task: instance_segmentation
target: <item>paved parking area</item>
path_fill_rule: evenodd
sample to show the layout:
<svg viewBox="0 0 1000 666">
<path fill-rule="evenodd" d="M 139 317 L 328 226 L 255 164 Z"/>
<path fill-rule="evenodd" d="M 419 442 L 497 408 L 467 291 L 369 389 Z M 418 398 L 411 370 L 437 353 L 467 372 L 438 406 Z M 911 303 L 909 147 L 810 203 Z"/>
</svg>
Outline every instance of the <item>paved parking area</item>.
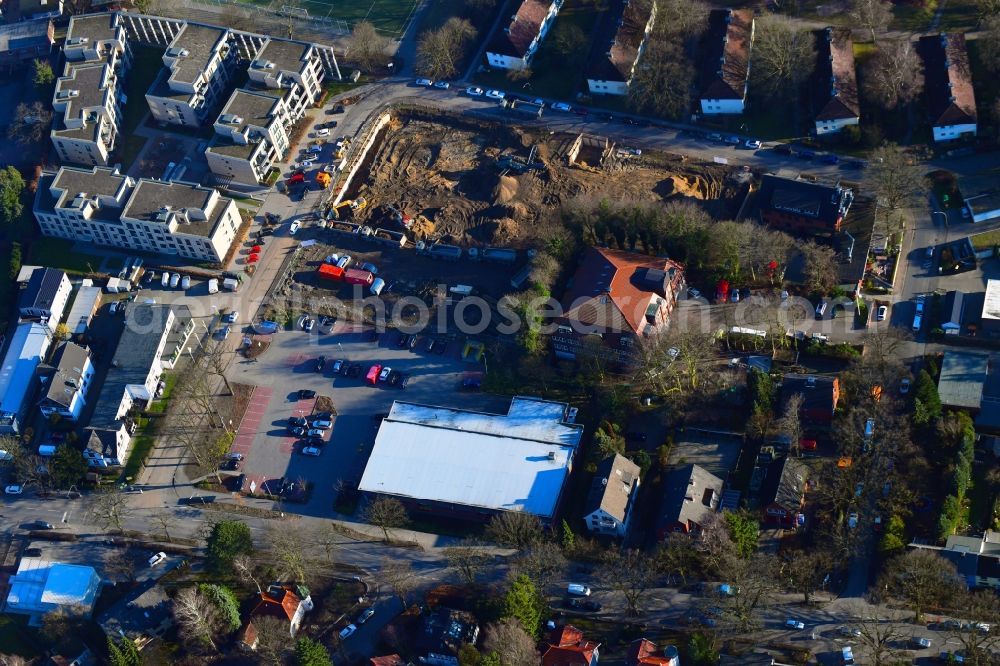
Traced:
<svg viewBox="0 0 1000 666">
<path fill-rule="evenodd" d="M 673 466 L 692 463 L 697 464 L 721 479 L 726 480 L 730 472 L 735 469 L 742 445 L 742 439 L 737 436 L 689 428 L 675 432 L 675 441 L 670 453 L 669 464 Z"/>
<path fill-rule="evenodd" d="M 509 404 L 509 397 L 459 392 L 461 381 L 470 372 L 481 372 L 483 366 L 461 360 L 461 344 L 453 340 L 442 355 L 428 353 L 420 343 L 414 351 L 397 347 L 398 332 L 383 333 L 377 342 L 367 341 L 364 330 L 339 321 L 330 332 L 282 331 L 274 335 L 269 350 L 255 361 L 236 359 L 229 367 L 229 381 L 257 385 L 254 398 L 232 448 L 246 455 L 242 471 L 259 485 L 264 478 L 304 479 L 313 483 L 313 492 L 308 504 L 283 504 L 284 510 L 319 516 L 333 515 L 334 487 L 340 479 L 356 482 L 361 476 L 377 431 L 380 415 L 388 412 L 394 400 L 490 411 L 505 411 Z M 331 398 L 338 415 L 322 453 L 318 458 L 301 455 L 295 440 L 286 430 L 287 418 L 312 413 L 315 400 L 298 400 L 299 389 L 310 389 Z M 373 364 L 387 365 L 410 375 L 407 389 L 365 383 L 364 374 L 356 378 L 334 375 L 331 369 L 336 358 L 362 364 L 365 372 Z M 322 355 L 328 359 L 323 373 L 315 372 L 315 360 Z"/>
</svg>

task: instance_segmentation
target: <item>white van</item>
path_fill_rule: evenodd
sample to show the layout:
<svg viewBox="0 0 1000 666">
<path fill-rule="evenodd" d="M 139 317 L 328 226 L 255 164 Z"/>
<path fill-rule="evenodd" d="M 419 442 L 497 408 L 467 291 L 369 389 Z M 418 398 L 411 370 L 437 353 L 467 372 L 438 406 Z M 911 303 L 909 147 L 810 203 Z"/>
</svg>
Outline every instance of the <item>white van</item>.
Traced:
<svg viewBox="0 0 1000 666">
<path fill-rule="evenodd" d="M 164 271 L 162 275 L 161 282 L 161 286 L 166 289 L 169 285 L 170 279 L 170 274 L 168 271 Z"/>
<path fill-rule="evenodd" d="M 213 278 L 208 281 L 208 294 L 214 294 L 218 293 L 219 289 L 219 284 L 218 279 Z"/>
<path fill-rule="evenodd" d="M 816 319 L 822 319 L 825 314 L 826 310 L 827 310 L 828 304 L 824 299 L 817 306 L 815 311 Z"/>
<path fill-rule="evenodd" d="M 570 583 L 567 587 L 567 593 L 571 595 L 580 596 L 591 596 L 591 590 L 589 587 L 579 584 Z"/>
</svg>

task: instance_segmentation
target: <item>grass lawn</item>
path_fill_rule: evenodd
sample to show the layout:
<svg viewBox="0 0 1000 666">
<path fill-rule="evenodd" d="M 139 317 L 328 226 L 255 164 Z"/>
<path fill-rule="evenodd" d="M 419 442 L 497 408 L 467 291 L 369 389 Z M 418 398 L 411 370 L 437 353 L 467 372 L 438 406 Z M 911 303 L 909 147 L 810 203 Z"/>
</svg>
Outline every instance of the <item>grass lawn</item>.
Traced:
<svg viewBox="0 0 1000 666">
<path fill-rule="evenodd" d="M 352 24 L 364 21 L 372 23 L 381 33 L 393 37 L 401 36 L 417 4 L 416 0 L 304 0 L 298 5 L 308 11 L 311 17 L 341 20 Z M 257 5 L 271 6 L 275 4 L 266 0 L 253 0 Z"/>
<path fill-rule="evenodd" d="M 1000 243 L 1000 230 L 995 230 L 969 236 L 975 251 L 991 249 L 996 245 Z"/>
<path fill-rule="evenodd" d="M 123 134 L 128 137 L 132 136 L 144 118 L 148 110 L 148 105 L 143 102 L 145 94 L 163 67 L 162 55 L 164 50 L 151 47 L 134 47 L 132 65 L 128 73 L 125 91 L 130 103 L 124 105 L 123 116 L 124 114 Z"/>
<path fill-rule="evenodd" d="M 154 413 L 160 414 L 166 411 L 172 391 L 178 379 L 177 373 L 164 374 L 162 378 L 165 386 L 161 397 L 153 402 L 147 412 Z"/>
<path fill-rule="evenodd" d="M 7 654 L 17 654 L 29 659 L 42 656 L 38 649 L 30 641 L 29 636 L 34 634 L 34 630 L 27 626 L 28 616 L 12 615 L 0 615 L 0 652 Z"/>
<path fill-rule="evenodd" d="M 151 452 L 155 439 L 157 429 L 148 418 L 139 417 L 138 428 L 132 440 L 132 446 L 123 470 L 123 476 L 127 479 L 134 479 Z"/>
<path fill-rule="evenodd" d="M 529 94 L 572 102 L 581 88 L 582 78 L 588 55 L 587 49 L 581 49 L 567 56 L 558 51 L 556 37 L 560 32 L 578 28 L 586 37 L 586 44 L 590 44 L 600 14 L 595 13 L 592 5 L 581 0 L 566 0 L 546 38 L 542 43 L 532 63 L 532 75 L 526 87 L 523 81 L 512 82 L 508 80 L 504 69 L 478 74 L 475 80 L 483 86 L 512 90 L 522 89 Z"/>
<path fill-rule="evenodd" d="M 893 17 L 890 23 L 889 29 L 893 30 L 913 32 L 923 32 L 929 29 L 930 24 L 933 18 L 933 12 L 928 13 L 924 8 L 915 6 L 910 4 L 894 3 L 892 9 Z"/>
<path fill-rule="evenodd" d="M 72 241 L 49 237 L 32 243 L 29 258 L 22 263 L 58 268 L 70 273 L 85 273 L 97 271 L 102 262 L 102 258 L 98 256 L 85 254 L 74 251 Z"/>
<path fill-rule="evenodd" d="M 146 142 L 146 138 L 132 134 L 125 137 L 124 142 L 121 147 L 121 160 L 123 172 L 128 170 L 134 162 L 145 146 Z"/>
</svg>

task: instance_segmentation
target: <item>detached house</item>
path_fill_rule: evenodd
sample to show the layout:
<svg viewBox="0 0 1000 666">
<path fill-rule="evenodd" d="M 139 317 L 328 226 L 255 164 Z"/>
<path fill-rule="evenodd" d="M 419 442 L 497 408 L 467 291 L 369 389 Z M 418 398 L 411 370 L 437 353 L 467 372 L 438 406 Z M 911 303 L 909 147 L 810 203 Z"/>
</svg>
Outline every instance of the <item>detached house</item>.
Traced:
<svg viewBox="0 0 1000 666">
<path fill-rule="evenodd" d="M 838 184 L 831 186 L 767 174 L 763 178 L 756 196 L 758 221 L 766 226 L 799 236 L 833 235 L 839 232 L 854 200 L 854 191 Z"/>
<path fill-rule="evenodd" d="M 249 617 L 237 637 L 238 641 L 242 647 L 252 650 L 256 649 L 257 643 L 257 630 L 253 624 L 254 619 L 258 619 L 265 616 L 275 617 L 288 623 L 289 635 L 294 638 L 305 614 L 313 609 L 314 605 L 309 595 L 308 590 L 303 587 L 294 588 L 287 585 L 272 585 L 266 590 L 259 593 L 257 603 L 250 612 Z"/>
<path fill-rule="evenodd" d="M 618 0 L 619 5 L 616 11 L 607 13 L 597 39 L 601 40 L 603 35 L 609 40 L 607 49 L 593 48 L 593 55 L 586 74 L 590 94 L 603 94 L 626 95 L 635 71 L 653 28 L 656 16 L 656 4 L 650 0 Z"/>
<path fill-rule="evenodd" d="M 563 298 L 562 315 L 552 341 L 556 355 L 561 358 L 574 359 L 588 339 L 597 339 L 601 345 L 589 349 L 626 365 L 634 362 L 634 348 L 637 338 L 654 336 L 667 329 L 679 293 L 685 288 L 684 273 L 681 265 L 669 259 L 657 258 L 624 251 L 593 247 L 586 250 L 583 260 Z"/>
<path fill-rule="evenodd" d="M 72 290 L 71 284 L 66 274 L 60 270 L 48 268 L 39 268 L 34 270 L 19 298 L 18 309 L 21 318 L 36 319 L 44 323 L 53 332 L 61 319 Z"/>
<path fill-rule="evenodd" d="M 790 529 L 796 527 L 797 518 L 804 504 L 804 496 L 808 486 L 808 469 L 796 459 L 785 457 L 771 462 L 761 488 L 760 501 L 764 522 L 769 525 Z"/>
<path fill-rule="evenodd" d="M 584 509 L 584 520 L 588 530 L 592 533 L 624 538 L 628 530 L 640 482 L 640 468 L 635 463 L 621 455 L 616 454 L 600 462 Z"/>
<path fill-rule="evenodd" d="M 65 342 L 56 351 L 52 366 L 43 366 L 39 371 L 39 379 L 43 387 L 39 404 L 40 412 L 47 418 L 54 414 L 71 421 L 76 422 L 86 402 L 86 395 L 91 386 L 94 370 L 88 350 L 71 342 Z"/>
<path fill-rule="evenodd" d="M 799 411 L 800 419 L 811 422 L 829 423 L 833 418 L 839 399 L 839 379 L 835 377 L 824 377 L 808 375 L 785 375 L 782 380 L 781 395 L 781 405 L 786 405 L 793 395 L 800 394 L 804 397 Z"/>
<path fill-rule="evenodd" d="M 718 510 L 724 485 L 723 481 L 700 466 L 693 464 L 688 464 L 669 473 L 664 482 L 664 494 L 657 534 L 661 540 L 671 532 L 686 533 L 698 532 Z"/>
<path fill-rule="evenodd" d="M 943 141 L 975 136 L 977 132 L 977 115 L 975 95 L 964 33 L 943 34 L 921 38 L 918 47 L 924 62 L 925 90 L 932 120 L 934 141 Z"/>
<path fill-rule="evenodd" d="M 725 9 L 710 11 L 708 31 L 704 41 L 702 82 L 700 98 L 701 112 L 706 115 L 725 114 L 741 114 L 745 109 L 750 68 L 750 60 L 755 27 L 752 9 Z"/>
<path fill-rule="evenodd" d="M 583 632 L 569 624 L 554 630 L 550 636 L 548 646 L 544 651 L 541 662 L 541 666 L 596 666 L 599 660 L 599 652 L 600 644 L 585 639 Z"/>
<path fill-rule="evenodd" d="M 814 89 L 818 95 L 817 104 L 818 111 L 815 118 L 816 135 L 836 133 L 847 126 L 860 124 L 860 109 L 853 48 L 850 29 L 835 29 L 829 27 L 818 33 L 818 59 Z"/>
<path fill-rule="evenodd" d="M 487 62 L 490 66 L 512 70 L 520 70 L 528 68 L 538 48 L 551 26 L 564 0 L 521 0 L 508 25 L 496 33 L 486 49 Z"/>
</svg>

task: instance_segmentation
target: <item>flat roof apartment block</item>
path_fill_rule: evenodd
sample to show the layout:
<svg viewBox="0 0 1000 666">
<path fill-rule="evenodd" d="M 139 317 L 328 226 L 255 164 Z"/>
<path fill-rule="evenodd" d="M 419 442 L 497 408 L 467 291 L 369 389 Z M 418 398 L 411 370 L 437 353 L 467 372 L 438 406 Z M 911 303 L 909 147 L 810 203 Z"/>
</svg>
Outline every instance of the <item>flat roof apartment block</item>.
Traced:
<svg viewBox="0 0 1000 666">
<path fill-rule="evenodd" d="M 530 513 L 547 522 L 553 519 L 583 431 L 582 426 L 566 422 L 567 404 L 515 396 L 507 414 L 496 414 L 422 405 L 397 401 L 382 422 L 359 487 L 362 491 L 399 498 L 415 509 L 437 512 L 473 520 L 484 520 L 501 511 L 522 511 Z"/>
<path fill-rule="evenodd" d="M 251 62 L 247 72 L 251 84 L 265 88 L 279 90 L 288 90 L 292 93 L 285 100 L 291 115 L 297 119 L 318 99 L 322 91 L 322 81 L 325 75 L 324 64 L 319 50 L 315 45 L 294 41 L 271 38 L 267 38 L 257 55 Z"/>
<path fill-rule="evenodd" d="M 186 183 L 129 178 L 107 168 L 95 167 L 91 170 L 63 166 L 56 174 L 43 174 L 33 206 L 42 234 L 115 247 L 156 252 L 198 260 L 220 262 L 227 254 L 242 222 L 234 201 L 220 195 L 216 190 Z"/>
<path fill-rule="evenodd" d="M 290 143 L 288 131 L 294 121 L 282 97 L 274 95 L 271 91 L 235 90 L 214 125 L 216 135 L 205 154 L 211 171 L 220 179 L 228 179 L 247 184 L 259 184 L 264 182 L 272 165 L 286 153 Z"/>
<path fill-rule="evenodd" d="M 164 68 L 145 95 L 153 117 L 159 122 L 194 127 L 201 126 L 213 114 L 229 82 L 236 55 L 228 40 L 228 30 L 199 24 L 185 23 L 171 41 L 163 55 Z"/>
</svg>

